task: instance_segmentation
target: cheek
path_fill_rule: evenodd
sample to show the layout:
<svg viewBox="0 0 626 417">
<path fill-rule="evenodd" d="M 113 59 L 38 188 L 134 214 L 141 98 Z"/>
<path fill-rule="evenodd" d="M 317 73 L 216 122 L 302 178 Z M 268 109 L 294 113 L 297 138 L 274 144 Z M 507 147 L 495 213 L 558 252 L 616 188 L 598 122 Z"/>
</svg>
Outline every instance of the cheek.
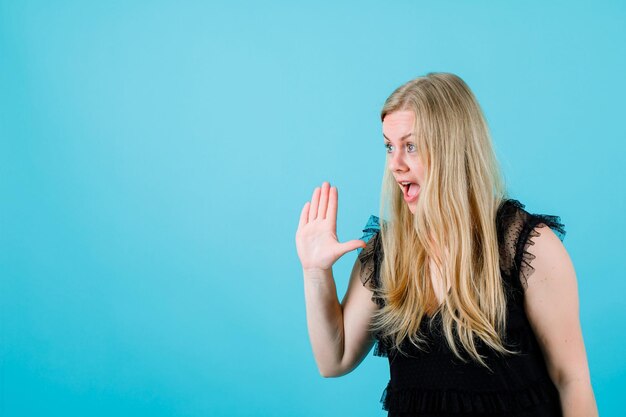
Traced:
<svg viewBox="0 0 626 417">
<path fill-rule="evenodd" d="M 417 158 L 415 158 L 410 161 L 410 166 L 411 170 L 419 174 L 420 175 L 423 173 L 424 169 L 424 167 L 420 160 Z"/>
<path fill-rule="evenodd" d="M 422 162 L 421 160 L 418 160 L 416 164 L 416 170 L 420 176 L 421 178 L 426 170 L 426 167 Z"/>
</svg>

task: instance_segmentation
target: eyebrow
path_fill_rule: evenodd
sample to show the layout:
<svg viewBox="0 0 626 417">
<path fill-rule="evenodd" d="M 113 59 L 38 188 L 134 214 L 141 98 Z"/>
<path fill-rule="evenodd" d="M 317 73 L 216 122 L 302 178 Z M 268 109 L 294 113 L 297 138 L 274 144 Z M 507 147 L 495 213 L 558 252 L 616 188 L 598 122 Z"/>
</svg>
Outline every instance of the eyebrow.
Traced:
<svg viewBox="0 0 626 417">
<path fill-rule="evenodd" d="M 400 138 L 399 141 L 405 141 L 403 140 L 407 139 L 413 135 L 414 134 L 410 133 Z M 383 133 L 384 138 L 389 141 L 391 140 Z"/>
</svg>

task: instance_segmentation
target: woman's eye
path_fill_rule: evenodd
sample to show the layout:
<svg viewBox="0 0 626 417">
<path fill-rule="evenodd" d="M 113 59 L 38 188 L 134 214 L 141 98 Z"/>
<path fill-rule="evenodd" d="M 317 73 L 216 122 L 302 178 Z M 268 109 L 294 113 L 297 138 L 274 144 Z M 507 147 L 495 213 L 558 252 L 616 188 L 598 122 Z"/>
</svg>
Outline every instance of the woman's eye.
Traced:
<svg viewBox="0 0 626 417">
<path fill-rule="evenodd" d="M 413 152 L 416 150 L 416 146 L 414 144 L 410 143 L 407 145 L 408 152 Z M 384 145 L 386 150 L 387 150 L 387 153 L 390 153 L 393 146 L 389 143 L 388 143 Z"/>
</svg>

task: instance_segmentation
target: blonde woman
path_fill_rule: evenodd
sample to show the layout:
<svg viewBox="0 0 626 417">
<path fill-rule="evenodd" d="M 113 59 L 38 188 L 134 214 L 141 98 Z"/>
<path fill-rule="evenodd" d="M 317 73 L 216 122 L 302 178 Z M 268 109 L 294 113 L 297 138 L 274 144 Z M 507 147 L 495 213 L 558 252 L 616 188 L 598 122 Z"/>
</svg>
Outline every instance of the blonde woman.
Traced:
<svg viewBox="0 0 626 417">
<path fill-rule="evenodd" d="M 380 401 L 389 416 L 593 416 L 597 414 L 580 324 L 575 270 L 562 241 L 566 232 L 558 216 L 527 213 L 522 203 L 508 197 L 482 111 L 472 92 L 460 77 L 446 73 L 430 73 L 401 85 L 386 101 L 381 113 L 384 146 L 387 154 L 379 216 L 370 215 L 361 239 L 340 243 L 336 235 L 338 191 L 327 182 L 316 188 L 302 210 L 296 235 L 297 252 L 303 268 L 307 323 L 314 356 L 322 377 L 340 377 L 356 368 L 375 344 L 374 355 L 388 357 L 391 377 Z M 359 251 L 343 301 L 338 300 L 331 266 L 342 256 L 355 249 Z"/>
</svg>

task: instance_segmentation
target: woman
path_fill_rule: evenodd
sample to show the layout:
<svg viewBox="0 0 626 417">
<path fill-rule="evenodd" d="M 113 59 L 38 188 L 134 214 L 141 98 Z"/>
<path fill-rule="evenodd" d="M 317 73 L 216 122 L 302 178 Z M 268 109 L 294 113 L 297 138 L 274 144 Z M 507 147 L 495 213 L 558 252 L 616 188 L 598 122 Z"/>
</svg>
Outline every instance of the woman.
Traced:
<svg viewBox="0 0 626 417">
<path fill-rule="evenodd" d="M 597 416 L 579 319 L 576 277 L 572 263 L 562 242 L 565 232 L 558 216 L 530 214 L 519 201 L 508 198 L 482 111 L 470 89 L 458 76 L 445 73 L 430 73 L 398 87 L 385 102 L 381 115 L 387 160 L 383 181 L 380 216 L 370 216 L 362 239 L 339 243 L 336 234 L 338 190 L 327 182 L 314 189 L 312 200 L 303 206 L 296 235 L 297 250 L 303 267 L 307 323 L 314 355 L 321 374 L 326 377 L 342 376 L 354 370 L 376 342 L 375 355 L 389 357 L 391 378 L 380 400 L 390 416 L 496 415 L 519 416 Z M 331 266 L 342 256 L 356 248 L 359 252 L 343 302 L 339 304 Z"/>
<path fill-rule="evenodd" d="M 389 357 L 391 379 L 380 400 L 390 416 L 495 415 L 522 416 L 592 416 L 597 414 L 578 314 L 578 299 L 574 267 L 561 241 L 566 233 L 558 217 L 528 213 L 519 201 L 508 198 L 491 143 L 487 125 L 475 97 L 465 83 L 453 74 L 431 73 L 400 86 L 386 101 L 381 113 L 387 158 L 381 203 L 381 218 L 389 218 L 380 225 L 378 216 L 370 216 L 362 239 L 339 243 L 336 235 L 337 189 L 326 182 L 314 190 L 312 200 L 303 206 L 295 242 L 303 269 L 308 329 L 315 359 L 323 377 L 340 376 L 353 371 L 376 343 L 375 355 Z M 338 258 L 355 249 L 360 250 L 343 302 L 339 303 L 331 268 Z"/>
</svg>

